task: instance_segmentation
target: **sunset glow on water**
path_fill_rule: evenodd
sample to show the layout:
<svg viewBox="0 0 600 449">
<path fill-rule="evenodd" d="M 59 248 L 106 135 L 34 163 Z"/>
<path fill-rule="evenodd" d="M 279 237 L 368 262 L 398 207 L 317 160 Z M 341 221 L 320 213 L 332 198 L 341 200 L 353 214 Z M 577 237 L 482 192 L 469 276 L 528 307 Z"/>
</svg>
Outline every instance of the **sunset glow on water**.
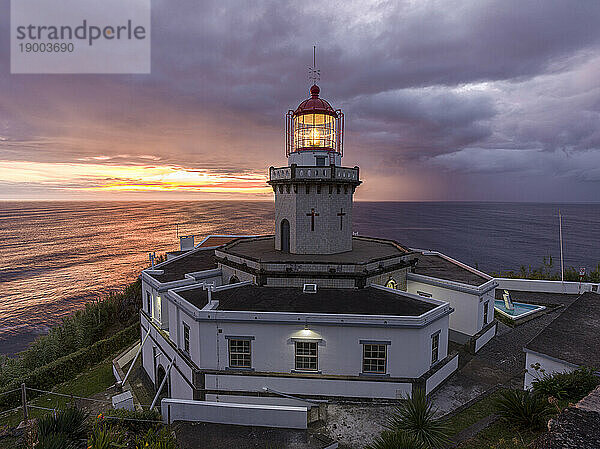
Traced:
<svg viewBox="0 0 600 449">
<path fill-rule="evenodd" d="M 155 251 L 159 254 L 178 249 L 177 223 L 181 234 L 260 234 L 273 232 L 273 202 L 207 201 L 164 201 L 160 202 L 0 202 L 0 283 L 2 291 L 0 298 L 0 353 L 20 350 L 37 335 L 46 332 L 49 326 L 83 305 L 133 281 L 148 264 L 148 252 Z M 543 257 L 551 254 L 558 260 L 558 223 L 556 216 L 558 205 L 543 204 L 473 203 L 375 203 L 359 202 L 355 204 L 353 229 L 363 235 L 391 238 L 412 247 L 437 250 L 484 270 L 518 269 L 521 264 L 540 265 Z M 600 240 L 600 205 L 562 205 L 566 265 L 594 267 L 600 261 L 592 243 Z"/>
</svg>

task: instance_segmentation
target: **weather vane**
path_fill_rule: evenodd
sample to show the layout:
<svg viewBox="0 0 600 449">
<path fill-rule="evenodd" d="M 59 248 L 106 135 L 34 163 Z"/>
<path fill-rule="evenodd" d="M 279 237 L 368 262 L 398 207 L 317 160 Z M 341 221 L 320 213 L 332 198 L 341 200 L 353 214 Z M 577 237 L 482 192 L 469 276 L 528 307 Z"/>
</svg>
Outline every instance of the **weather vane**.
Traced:
<svg viewBox="0 0 600 449">
<path fill-rule="evenodd" d="M 316 68 L 316 46 L 313 46 L 313 63 L 312 67 L 309 67 L 309 80 L 313 83 L 311 84 L 316 84 L 320 79 L 320 70 Z"/>
</svg>

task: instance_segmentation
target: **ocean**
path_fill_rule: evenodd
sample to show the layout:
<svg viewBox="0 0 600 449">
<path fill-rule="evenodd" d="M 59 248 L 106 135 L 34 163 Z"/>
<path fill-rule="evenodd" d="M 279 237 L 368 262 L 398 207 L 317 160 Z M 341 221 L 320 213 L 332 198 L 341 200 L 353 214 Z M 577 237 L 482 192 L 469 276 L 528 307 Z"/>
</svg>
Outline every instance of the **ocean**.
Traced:
<svg viewBox="0 0 600 449">
<path fill-rule="evenodd" d="M 157 254 L 178 249 L 177 234 L 260 234 L 273 232 L 273 202 L 210 201 L 162 202 L 0 202 L 0 353 L 13 354 L 25 348 L 35 337 L 48 331 L 49 327 L 79 308 L 135 280 L 141 269 L 148 265 L 148 252 L 156 250 Z M 486 271 L 518 270 L 521 265 L 540 265 L 544 256 L 552 256 L 559 268 L 559 250 L 558 209 L 562 211 L 565 265 L 590 269 L 600 262 L 600 204 L 469 203 L 403 202 L 356 202 L 353 227 L 359 234 L 394 239 L 410 247 L 437 250 Z"/>
</svg>

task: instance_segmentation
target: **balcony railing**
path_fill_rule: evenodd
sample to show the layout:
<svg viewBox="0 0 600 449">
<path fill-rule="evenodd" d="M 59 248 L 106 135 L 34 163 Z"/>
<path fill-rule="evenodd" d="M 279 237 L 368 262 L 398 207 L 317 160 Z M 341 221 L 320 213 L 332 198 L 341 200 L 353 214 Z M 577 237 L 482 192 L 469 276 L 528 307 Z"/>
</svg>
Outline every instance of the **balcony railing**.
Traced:
<svg viewBox="0 0 600 449">
<path fill-rule="evenodd" d="M 292 164 L 291 166 L 283 167 L 271 167 L 269 174 L 269 182 L 274 182 L 296 180 L 304 181 L 306 180 L 343 182 L 360 183 L 359 176 L 359 167 L 340 167 L 331 165 L 322 167 L 310 166 L 299 166 Z"/>
</svg>

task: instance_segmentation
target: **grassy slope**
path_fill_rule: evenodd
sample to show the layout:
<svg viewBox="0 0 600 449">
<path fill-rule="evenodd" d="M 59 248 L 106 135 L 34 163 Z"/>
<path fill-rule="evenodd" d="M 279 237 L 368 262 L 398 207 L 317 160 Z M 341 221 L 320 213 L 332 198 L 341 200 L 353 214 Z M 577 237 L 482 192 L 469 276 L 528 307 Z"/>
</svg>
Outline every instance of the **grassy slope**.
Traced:
<svg viewBox="0 0 600 449">
<path fill-rule="evenodd" d="M 461 431 L 472 425 L 495 412 L 494 401 L 499 395 L 499 392 L 497 391 L 475 403 L 468 408 L 448 419 L 446 423 L 451 430 L 450 434 L 453 436 L 457 434 Z"/>
<path fill-rule="evenodd" d="M 76 378 L 72 380 L 55 387 L 52 391 L 65 394 L 71 394 L 84 397 L 89 397 L 95 394 L 103 391 L 115 383 L 115 381 L 112 371 L 112 364 L 111 360 L 107 360 L 95 366 L 81 374 Z M 70 399 L 49 394 L 44 394 L 28 402 L 32 405 L 49 408 L 63 408 Z M 0 426 L 8 424 L 15 427 L 22 419 L 22 411 L 20 409 L 7 415 L 3 415 L 0 419 Z M 47 412 L 43 410 L 33 409 L 29 409 L 31 417 L 36 417 Z"/>
<path fill-rule="evenodd" d="M 521 449 L 525 447 L 540 434 L 542 430 L 535 432 L 528 430 L 523 430 L 517 429 L 502 421 L 497 421 L 473 438 L 466 441 L 459 446 L 460 449 L 482 449 L 486 448 L 503 449 Z M 447 423 L 451 430 L 452 436 L 472 425 L 495 412 L 494 400 L 499 396 L 500 392 L 498 391 L 486 397 L 449 419 Z"/>
</svg>

